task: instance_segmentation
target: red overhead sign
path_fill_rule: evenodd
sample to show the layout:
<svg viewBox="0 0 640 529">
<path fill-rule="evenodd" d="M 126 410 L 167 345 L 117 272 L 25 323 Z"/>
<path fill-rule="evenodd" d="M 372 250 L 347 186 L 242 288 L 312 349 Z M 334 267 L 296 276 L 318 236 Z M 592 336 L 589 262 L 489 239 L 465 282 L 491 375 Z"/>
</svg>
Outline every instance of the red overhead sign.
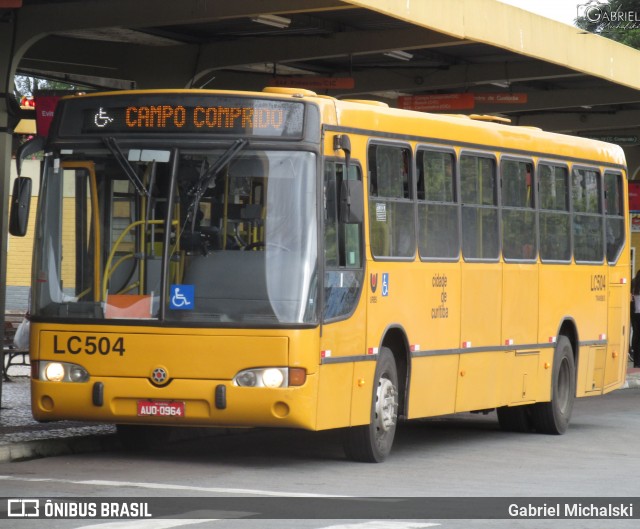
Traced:
<svg viewBox="0 0 640 529">
<path fill-rule="evenodd" d="M 452 93 L 450 94 L 420 95 L 418 96 L 402 96 L 398 98 L 398 107 L 404 109 L 420 111 L 438 111 L 461 110 L 466 110 L 473 109 L 475 104 L 473 94 L 469 93 Z"/>
<path fill-rule="evenodd" d="M 629 210 L 636 212 L 640 211 L 640 181 L 629 181 L 628 186 L 629 206 Z"/>
<path fill-rule="evenodd" d="M 497 92 L 495 93 L 478 93 L 474 94 L 474 99 L 476 103 L 489 104 L 526 104 L 528 100 L 528 93 L 511 93 Z"/>
<path fill-rule="evenodd" d="M 355 87 L 355 79 L 351 77 L 326 77 L 308 76 L 284 77 L 275 77 L 272 82 L 274 86 L 310 89 L 351 89 Z"/>
<path fill-rule="evenodd" d="M 398 107 L 404 109 L 420 111 L 437 111 L 470 110 L 474 109 L 476 104 L 500 105 L 509 104 L 526 104 L 529 96 L 525 93 L 515 93 L 497 92 L 495 93 L 460 93 L 438 94 L 411 96 L 402 96 L 398 98 Z"/>
<path fill-rule="evenodd" d="M 53 119 L 55 109 L 60 96 L 50 95 L 36 95 L 34 98 L 35 102 L 36 126 L 37 135 L 45 137 L 48 135 L 50 126 Z"/>
</svg>

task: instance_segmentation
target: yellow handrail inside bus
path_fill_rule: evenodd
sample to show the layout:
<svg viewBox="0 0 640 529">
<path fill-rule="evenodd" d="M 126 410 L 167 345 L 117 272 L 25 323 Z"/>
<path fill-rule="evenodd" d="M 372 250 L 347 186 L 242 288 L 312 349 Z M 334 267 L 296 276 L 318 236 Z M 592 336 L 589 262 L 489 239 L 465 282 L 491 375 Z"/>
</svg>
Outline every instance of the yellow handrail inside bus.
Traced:
<svg viewBox="0 0 640 529">
<path fill-rule="evenodd" d="M 111 269 L 111 263 L 115 255 L 116 250 L 123 240 L 126 235 L 134 228 L 142 224 L 153 224 L 160 225 L 166 222 L 163 220 L 139 220 L 128 225 L 123 231 L 115 242 L 110 253 L 105 266 L 105 271 L 103 279 L 102 292 L 102 299 L 106 301 L 107 295 L 107 284 L 111 275 L 116 268 L 115 264 Z M 179 221 L 175 220 L 170 224 L 177 225 Z M 119 264 L 123 260 L 121 259 L 116 263 Z"/>
<path fill-rule="evenodd" d="M 135 254 L 132 252 L 121 257 L 117 260 L 109 272 L 109 279 L 118 267 L 126 260 L 134 258 Z M 121 291 L 117 293 L 119 294 L 128 291 L 141 285 L 141 280 L 138 280 Z M 139 292 L 140 294 L 143 292 Z"/>
</svg>

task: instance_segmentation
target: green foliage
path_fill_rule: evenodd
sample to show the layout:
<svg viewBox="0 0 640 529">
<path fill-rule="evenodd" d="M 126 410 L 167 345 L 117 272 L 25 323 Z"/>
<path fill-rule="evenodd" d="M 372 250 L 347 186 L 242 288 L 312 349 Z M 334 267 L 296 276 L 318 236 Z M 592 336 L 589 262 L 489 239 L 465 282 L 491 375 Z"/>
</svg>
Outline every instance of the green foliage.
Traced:
<svg viewBox="0 0 640 529">
<path fill-rule="evenodd" d="M 22 97 L 27 96 L 33 96 L 36 92 L 41 91 L 77 90 L 84 88 L 73 84 L 57 81 L 32 77 L 28 76 L 16 75 L 14 78 L 15 93 L 18 100 Z"/>
<path fill-rule="evenodd" d="M 575 24 L 580 28 L 640 50 L 640 0 L 611 0 L 607 1 L 597 0 L 590 0 L 579 6 L 579 12 L 581 16 L 577 17 Z"/>
</svg>

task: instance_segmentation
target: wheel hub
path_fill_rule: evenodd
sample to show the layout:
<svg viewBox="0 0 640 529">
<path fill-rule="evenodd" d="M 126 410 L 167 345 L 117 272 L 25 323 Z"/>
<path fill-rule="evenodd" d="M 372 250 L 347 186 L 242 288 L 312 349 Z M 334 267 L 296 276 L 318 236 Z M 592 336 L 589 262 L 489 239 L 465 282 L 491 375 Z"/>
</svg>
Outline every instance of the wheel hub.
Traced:
<svg viewBox="0 0 640 529">
<path fill-rule="evenodd" d="M 386 432 L 395 426 L 397 418 L 397 409 L 398 405 L 397 398 L 397 392 L 393 383 L 388 379 L 382 378 L 377 390 L 376 415 L 376 425 L 378 430 Z"/>
</svg>

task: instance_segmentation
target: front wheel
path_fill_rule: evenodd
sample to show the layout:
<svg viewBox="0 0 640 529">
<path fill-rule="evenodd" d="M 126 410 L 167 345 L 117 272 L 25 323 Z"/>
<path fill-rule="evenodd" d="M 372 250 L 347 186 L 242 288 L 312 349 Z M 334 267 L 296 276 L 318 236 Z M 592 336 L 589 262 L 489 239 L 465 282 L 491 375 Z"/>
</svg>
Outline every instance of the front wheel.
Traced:
<svg viewBox="0 0 640 529">
<path fill-rule="evenodd" d="M 576 392 L 576 379 L 575 364 L 572 347 L 568 337 L 560 336 L 557 343 L 554 355 L 551 394 L 551 401 L 534 404 L 531 408 L 531 418 L 537 432 L 557 435 L 565 433 L 569 424 Z"/>
<path fill-rule="evenodd" d="M 343 438 L 343 444 L 346 456 L 351 460 L 365 462 L 383 462 L 391 451 L 396 429 L 398 412 L 398 381 L 396 364 L 391 350 L 382 346 L 379 356 L 375 372 L 370 421 L 368 425 L 345 428 Z"/>
</svg>

